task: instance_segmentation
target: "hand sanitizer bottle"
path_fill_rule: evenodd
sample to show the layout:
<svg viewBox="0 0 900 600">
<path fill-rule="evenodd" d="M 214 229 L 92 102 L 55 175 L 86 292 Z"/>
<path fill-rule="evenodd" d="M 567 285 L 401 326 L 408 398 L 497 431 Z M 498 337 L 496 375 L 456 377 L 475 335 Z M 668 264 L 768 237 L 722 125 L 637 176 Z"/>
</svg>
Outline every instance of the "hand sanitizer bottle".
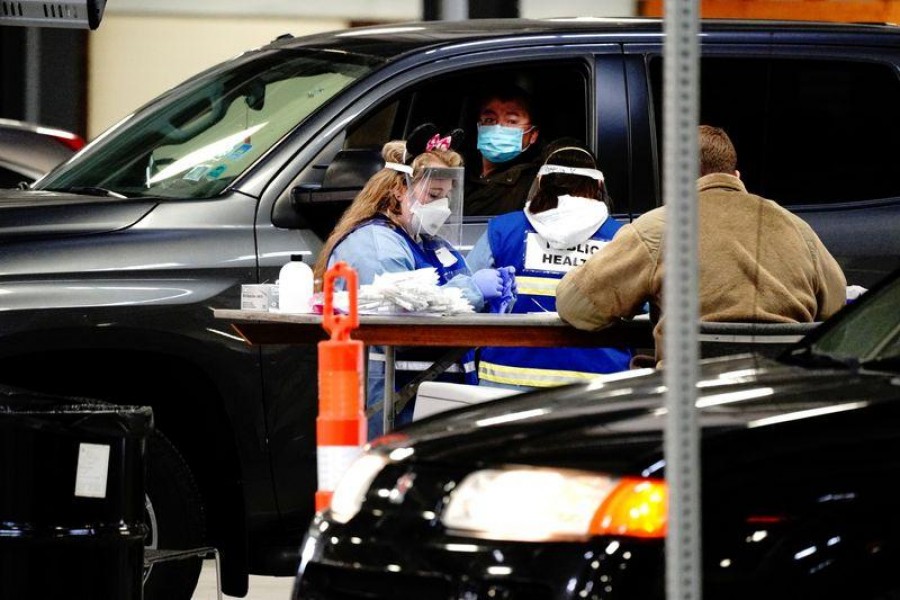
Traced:
<svg viewBox="0 0 900 600">
<path fill-rule="evenodd" d="M 305 313 L 310 312 L 310 302 L 313 295 L 313 271 L 303 260 L 302 254 L 293 254 L 290 261 L 281 268 L 279 275 L 279 311 L 287 313 Z"/>
</svg>

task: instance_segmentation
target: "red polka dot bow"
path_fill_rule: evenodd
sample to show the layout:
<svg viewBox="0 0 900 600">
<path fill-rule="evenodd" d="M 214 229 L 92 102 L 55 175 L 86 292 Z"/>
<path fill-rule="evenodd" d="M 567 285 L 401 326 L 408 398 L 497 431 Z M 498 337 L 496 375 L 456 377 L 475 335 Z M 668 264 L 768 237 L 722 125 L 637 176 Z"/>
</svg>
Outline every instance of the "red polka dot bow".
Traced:
<svg viewBox="0 0 900 600">
<path fill-rule="evenodd" d="M 436 134 L 431 138 L 429 139 L 426 145 L 426 150 L 429 151 L 435 150 L 444 151 L 450 149 L 451 141 L 451 136 L 441 137 L 440 134 Z"/>
</svg>

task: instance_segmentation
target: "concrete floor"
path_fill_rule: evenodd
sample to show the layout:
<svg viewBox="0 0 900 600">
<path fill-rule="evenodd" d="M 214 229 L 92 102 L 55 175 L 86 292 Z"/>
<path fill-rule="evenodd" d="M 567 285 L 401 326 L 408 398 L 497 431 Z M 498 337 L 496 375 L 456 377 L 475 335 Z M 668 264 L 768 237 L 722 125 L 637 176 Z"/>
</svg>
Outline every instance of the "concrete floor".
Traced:
<svg viewBox="0 0 900 600">
<path fill-rule="evenodd" d="M 293 577 L 250 576 L 249 590 L 245 600 L 290 600 L 294 581 Z M 197 588 L 192 600 L 216 600 L 216 577 L 214 561 L 206 560 L 204 562 Z M 226 595 L 222 598 L 229 599 L 234 597 Z"/>
</svg>

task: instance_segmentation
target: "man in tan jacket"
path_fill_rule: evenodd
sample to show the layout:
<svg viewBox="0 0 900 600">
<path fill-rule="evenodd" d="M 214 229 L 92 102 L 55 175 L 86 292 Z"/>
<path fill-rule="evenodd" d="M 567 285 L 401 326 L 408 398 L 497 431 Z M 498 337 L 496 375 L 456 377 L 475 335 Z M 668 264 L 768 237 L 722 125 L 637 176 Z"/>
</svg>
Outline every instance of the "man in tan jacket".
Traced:
<svg viewBox="0 0 900 600">
<path fill-rule="evenodd" d="M 809 225 L 774 202 L 748 193 L 736 169 L 736 152 L 726 133 L 720 128 L 701 125 L 699 135 L 700 160 L 699 197 L 699 296 L 701 320 L 727 322 L 811 322 L 826 319 L 845 304 L 847 283 L 841 269 Z M 620 229 L 612 241 L 579 267 L 569 272 L 560 282 L 556 291 L 557 310 L 563 319 L 580 329 L 595 330 L 640 313 L 644 303 L 649 302 L 651 318 L 655 323 L 656 360 L 662 360 L 662 328 L 663 252 L 666 209 L 661 207 L 648 212 Z"/>
</svg>

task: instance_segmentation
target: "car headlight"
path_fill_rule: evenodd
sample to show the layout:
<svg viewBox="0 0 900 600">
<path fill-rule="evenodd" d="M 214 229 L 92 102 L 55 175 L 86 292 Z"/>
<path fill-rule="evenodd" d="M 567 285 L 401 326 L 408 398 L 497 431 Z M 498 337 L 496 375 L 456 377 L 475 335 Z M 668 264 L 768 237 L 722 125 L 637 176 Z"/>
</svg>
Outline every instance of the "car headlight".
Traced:
<svg viewBox="0 0 900 600">
<path fill-rule="evenodd" d="M 642 478 L 620 478 L 582 471 L 544 468 L 512 467 L 508 468 L 480 470 L 469 475 L 453 490 L 448 504 L 441 517 L 443 524 L 452 532 L 490 539 L 530 541 L 585 539 L 593 535 L 617 535 L 643 537 L 664 537 L 666 528 L 667 492 L 664 480 Z"/>
<path fill-rule="evenodd" d="M 376 453 L 369 453 L 363 455 L 353 462 L 341 478 L 332 496 L 330 506 L 332 519 L 341 523 L 345 523 L 358 513 L 366 494 L 373 480 L 389 461 L 389 457 Z"/>
</svg>

